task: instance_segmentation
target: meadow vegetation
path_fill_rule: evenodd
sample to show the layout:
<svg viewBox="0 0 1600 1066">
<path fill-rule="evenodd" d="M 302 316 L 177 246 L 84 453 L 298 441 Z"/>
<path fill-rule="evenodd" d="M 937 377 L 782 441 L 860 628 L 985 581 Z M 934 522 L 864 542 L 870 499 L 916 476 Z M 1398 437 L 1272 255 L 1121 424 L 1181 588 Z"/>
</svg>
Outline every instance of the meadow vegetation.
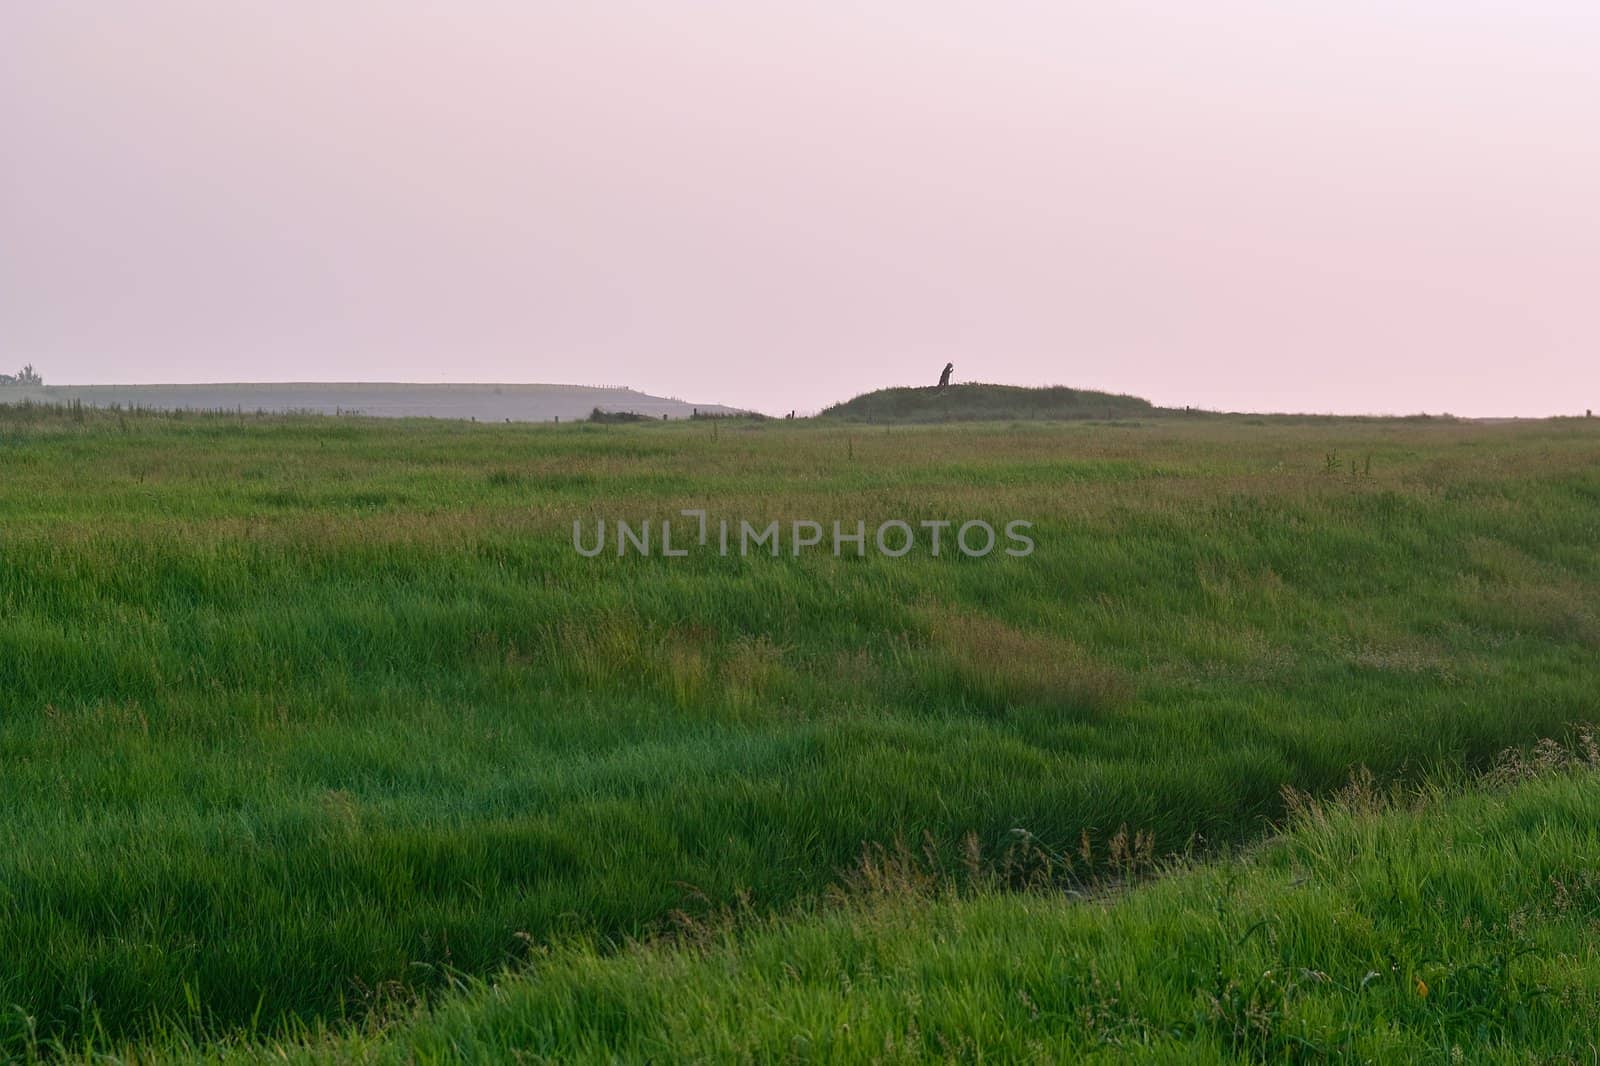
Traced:
<svg viewBox="0 0 1600 1066">
<path fill-rule="evenodd" d="M 907 847 L 868 857 L 846 895 L 780 918 L 735 912 L 715 925 L 607 955 L 586 944 L 557 944 L 515 975 L 467 983 L 437 1008 L 403 1013 L 351 1033 L 309 1028 L 290 1041 L 204 1045 L 181 1031 L 152 1057 L 283 1062 L 905 1062 L 935 1061 L 1220 1063 L 1239 1062 L 1591 1062 L 1600 1030 L 1600 872 L 1600 789 L 1593 741 L 1579 735 L 1575 748 L 1547 742 L 1467 790 L 1460 781 L 1408 791 L 1382 789 L 1360 774 L 1328 801 L 1290 794 L 1286 831 L 1239 857 L 1170 867 L 1153 883 L 1089 894 L 1014 890 L 971 863 L 948 871 Z"/>
<path fill-rule="evenodd" d="M 1205 418 L 870 427 L 827 421 L 561 426 L 256 416 L 141 415 L 0 407 L 0 1053 L 93 1046 L 149 1058 L 286 1041 L 294 1054 L 452 1058 L 516 1046 L 554 1059 L 811 1055 L 956 1056 L 1179 1047 L 1201 1060 L 1335 1050 L 1559 1047 L 1561 995 L 1592 1016 L 1600 975 L 1581 940 L 1594 916 L 1595 794 L 1585 762 L 1420 803 L 1318 804 L 1364 766 L 1381 785 L 1467 780 L 1508 750 L 1600 719 L 1600 429 L 1582 420 L 1519 424 Z M 1033 555 L 579 557 L 572 522 L 676 517 L 682 507 L 754 520 L 1031 519 Z"/>
</svg>

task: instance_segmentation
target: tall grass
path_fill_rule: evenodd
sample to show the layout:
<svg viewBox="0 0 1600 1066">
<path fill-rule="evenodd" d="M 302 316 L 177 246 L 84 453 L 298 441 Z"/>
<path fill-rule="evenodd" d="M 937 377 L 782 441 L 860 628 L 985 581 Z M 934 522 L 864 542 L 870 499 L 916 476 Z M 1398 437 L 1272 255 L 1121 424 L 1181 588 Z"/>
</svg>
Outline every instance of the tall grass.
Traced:
<svg viewBox="0 0 1600 1066">
<path fill-rule="evenodd" d="M 928 864 L 913 858 L 868 891 L 821 909 L 775 917 L 741 914 L 696 935 L 603 954 L 584 944 L 562 944 L 494 983 L 469 982 L 433 1010 L 401 1009 L 384 1024 L 346 1035 L 311 1029 L 291 1041 L 223 1045 L 232 1059 L 304 1062 L 985 1061 L 1028 1062 L 1566 1062 L 1590 1056 L 1600 1024 L 1600 972 L 1592 939 L 1600 892 L 1593 861 L 1600 846 L 1600 797 L 1592 755 L 1551 759 L 1548 746 L 1487 789 L 1390 792 L 1359 776 L 1333 800 L 1296 799 L 1284 833 L 1245 855 L 1171 870 L 1160 882 L 1084 897 L 927 878 Z M 223 1057 L 177 1025 L 151 1058 Z"/>
<path fill-rule="evenodd" d="M 0 410 L 0 1005 L 0 1049 L 148 1035 L 176 1016 L 212 1035 L 349 1024 L 531 959 L 570 937 L 611 947 L 737 907 L 761 917 L 826 897 L 871 845 L 932 839 L 941 862 L 1001 852 L 1023 832 L 1049 852 L 1109 856 L 1119 833 L 1152 857 L 1251 841 L 1284 812 L 1283 786 L 1322 795 L 1363 764 L 1384 778 L 1487 765 L 1498 750 L 1599 717 L 1600 433 L 1580 422 L 1495 427 L 1418 423 L 993 425 L 867 431 L 796 422 L 561 427 Z M 1038 549 L 1028 558 L 905 557 L 580 558 L 570 544 L 573 519 L 675 517 L 684 506 L 754 519 L 1031 518 Z M 1325 471 L 1326 454 L 1371 456 L 1370 472 Z"/>
</svg>

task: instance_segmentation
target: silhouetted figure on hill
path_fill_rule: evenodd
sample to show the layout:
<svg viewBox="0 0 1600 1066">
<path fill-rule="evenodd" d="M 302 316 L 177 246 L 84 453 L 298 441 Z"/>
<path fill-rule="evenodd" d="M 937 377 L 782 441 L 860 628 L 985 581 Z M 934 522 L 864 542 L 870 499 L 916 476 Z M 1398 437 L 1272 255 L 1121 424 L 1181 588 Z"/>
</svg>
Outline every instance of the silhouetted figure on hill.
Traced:
<svg viewBox="0 0 1600 1066">
<path fill-rule="evenodd" d="M 941 374 L 937 388 L 942 390 L 948 387 L 953 369 L 953 362 L 947 362 Z"/>
</svg>

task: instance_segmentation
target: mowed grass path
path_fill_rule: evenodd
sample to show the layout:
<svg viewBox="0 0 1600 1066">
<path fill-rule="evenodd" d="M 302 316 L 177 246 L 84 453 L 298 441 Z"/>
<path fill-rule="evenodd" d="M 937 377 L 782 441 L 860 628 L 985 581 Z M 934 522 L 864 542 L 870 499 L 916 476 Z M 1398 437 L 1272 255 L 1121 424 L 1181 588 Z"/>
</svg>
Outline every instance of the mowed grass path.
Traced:
<svg viewBox="0 0 1600 1066">
<path fill-rule="evenodd" d="M 134 1036 L 155 1017 L 199 1017 L 212 1032 L 274 1029 L 287 1018 L 338 1023 L 531 957 L 553 940 L 639 938 L 732 906 L 775 914 L 840 882 L 869 843 L 927 839 L 955 861 L 969 833 L 992 855 L 1027 831 L 1047 848 L 1106 847 L 1124 826 L 1156 855 L 1251 841 L 1281 812 L 1283 785 L 1323 793 L 1363 764 L 1383 776 L 1484 765 L 1499 749 L 1600 718 L 1600 428 L 1590 421 L 1489 427 L 1423 422 L 1238 421 L 894 428 L 801 424 L 556 427 L 285 418 L 72 416 L 0 412 L 0 1000 L 0 1051 L 37 1037 Z M 782 558 L 580 559 L 571 546 L 571 521 L 672 516 L 686 506 L 739 520 L 1031 519 L 1038 548 L 1031 557 Z"/>
</svg>

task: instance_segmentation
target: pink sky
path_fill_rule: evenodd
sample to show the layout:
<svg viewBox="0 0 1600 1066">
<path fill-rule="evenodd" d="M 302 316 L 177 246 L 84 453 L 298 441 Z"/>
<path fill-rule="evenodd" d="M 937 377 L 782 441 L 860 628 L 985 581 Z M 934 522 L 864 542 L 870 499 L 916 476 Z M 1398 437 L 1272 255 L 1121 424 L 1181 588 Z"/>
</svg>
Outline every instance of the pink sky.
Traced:
<svg viewBox="0 0 1600 1066">
<path fill-rule="evenodd" d="M 1236 0 L 1140 2 L 884 0 L 869 4 L 735 0 L 579 3 L 392 0 L 129 0 L 117 3 L 11 1 L 0 6 L 0 365 L 32 361 L 54 383 L 268 380 L 541 381 L 623 385 L 697 400 L 803 412 L 884 384 L 931 383 L 949 359 L 959 380 L 1065 384 L 1133 392 L 1160 402 L 1235 409 L 1538 415 L 1600 407 L 1600 5 L 1591 0 Z"/>
</svg>

